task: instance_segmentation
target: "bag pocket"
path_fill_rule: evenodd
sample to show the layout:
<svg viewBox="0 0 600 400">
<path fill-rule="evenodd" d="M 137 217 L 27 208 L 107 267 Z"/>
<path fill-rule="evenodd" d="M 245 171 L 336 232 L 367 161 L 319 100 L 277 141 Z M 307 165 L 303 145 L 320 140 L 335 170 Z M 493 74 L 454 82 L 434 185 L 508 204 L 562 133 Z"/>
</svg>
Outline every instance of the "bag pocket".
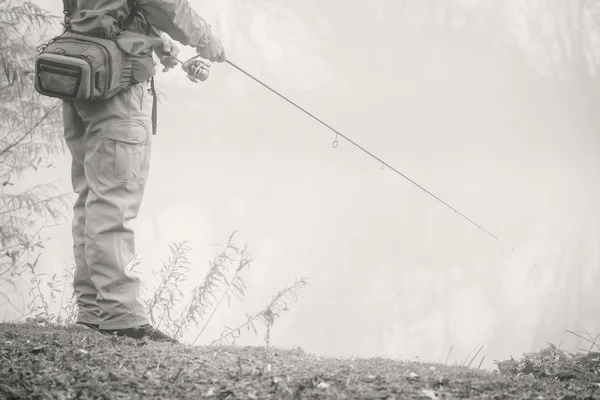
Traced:
<svg viewBox="0 0 600 400">
<path fill-rule="evenodd" d="M 91 94 L 92 70 L 88 62 L 82 59 L 71 56 L 56 54 L 44 53 L 37 58 L 36 63 L 36 78 L 34 83 L 36 91 L 43 95 L 61 98 L 67 100 L 78 100 L 89 98 Z"/>
<path fill-rule="evenodd" d="M 103 148 L 102 163 L 107 174 L 114 179 L 120 182 L 128 182 L 138 177 L 146 169 L 148 146 L 148 131 L 145 125 L 139 121 L 131 120 L 123 120 L 114 122 L 106 127 L 102 136 L 102 144 Z"/>
</svg>

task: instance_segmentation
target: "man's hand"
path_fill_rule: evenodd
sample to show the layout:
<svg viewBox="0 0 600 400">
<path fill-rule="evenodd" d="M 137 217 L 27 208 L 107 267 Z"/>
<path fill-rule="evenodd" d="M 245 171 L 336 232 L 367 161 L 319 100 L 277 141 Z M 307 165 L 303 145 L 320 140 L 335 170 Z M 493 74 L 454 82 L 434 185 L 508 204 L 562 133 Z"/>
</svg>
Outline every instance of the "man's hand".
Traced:
<svg viewBox="0 0 600 400">
<path fill-rule="evenodd" d="M 213 36 L 208 44 L 196 48 L 197 54 L 199 54 L 202 58 L 207 59 L 212 62 L 217 62 L 221 63 L 227 60 L 224 48 L 220 40 L 217 36 Z"/>
<path fill-rule="evenodd" d="M 179 53 L 179 49 L 175 43 L 164 33 L 161 35 L 162 43 L 155 47 L 155 52 L 159 58 L 161 64 L 165 67 L 162 72 L 166 72 L 171 69 L 177 66 L 178 62 L 176 59 Z"/>
</svg>

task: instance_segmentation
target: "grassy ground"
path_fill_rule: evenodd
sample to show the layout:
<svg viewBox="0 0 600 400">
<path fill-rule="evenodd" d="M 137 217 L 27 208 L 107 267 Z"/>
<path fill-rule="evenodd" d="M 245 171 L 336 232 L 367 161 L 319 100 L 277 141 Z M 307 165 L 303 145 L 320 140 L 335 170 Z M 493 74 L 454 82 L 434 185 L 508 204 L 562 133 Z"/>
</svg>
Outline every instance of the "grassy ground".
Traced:
<svg viewBox="0 0 600 400">
<path fill-rule="evenodd" d="M 343 359 L 319 357 L 302 351 L 254 347 L 195 347 L 148 342 L 105 336 L 83 327 L 41 326 L 34 323 L 0 324 L 0 399 L 185 399 L 189 398 L 224 399 L 441 399 L 468 398 L 501 399 L 583 399 L 600 398 L 600 387 L 576 381 L 562 382 L 535 379 L 527 376 L 517 378 L 460 367 L 392 360 L 383 358 L 361 359 Z"/>
</svg>

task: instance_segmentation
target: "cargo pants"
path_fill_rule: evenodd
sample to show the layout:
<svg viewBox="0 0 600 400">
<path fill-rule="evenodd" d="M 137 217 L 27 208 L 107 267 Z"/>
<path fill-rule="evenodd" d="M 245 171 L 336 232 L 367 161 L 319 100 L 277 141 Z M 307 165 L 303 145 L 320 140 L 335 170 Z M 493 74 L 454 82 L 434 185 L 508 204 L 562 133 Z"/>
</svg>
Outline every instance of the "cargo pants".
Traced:
<svg viewBox="0 0 600 400">
<path fill-rule="evenodd" d="M 73 189 L 78 196 L 73 207 L 74 215 L 72 227 L 75 268 L 73 285 L 78 307 L 77 321 L 100 325 L 100 329 L 121 329 L 147 324 L 148 320 L 146 309 L 140 297 L 140 279 L 128 270 L 135 254 L 135 236 L 130 222 L 137 217 L 142 201 L 148 176 L 152 135 L 151 130 L 152 95 L 147 91 L 147 83 L 142 83 L 120 93 L 109 99 L 98 102 L 63 102 L 63 119 L 66 142 L 72 157 L 71 173 Z"/>
</svg>

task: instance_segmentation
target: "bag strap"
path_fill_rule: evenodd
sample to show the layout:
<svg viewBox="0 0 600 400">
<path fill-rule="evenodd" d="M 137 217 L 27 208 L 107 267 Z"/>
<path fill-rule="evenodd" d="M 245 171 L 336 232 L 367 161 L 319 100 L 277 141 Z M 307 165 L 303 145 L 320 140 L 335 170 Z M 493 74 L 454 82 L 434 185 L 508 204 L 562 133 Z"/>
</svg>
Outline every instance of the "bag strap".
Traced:
<svg viewBox="0 0 600 400">
<path fill-rule="evenodd" d="M 63 0 L 63 10 L 64 14 L 70 14 L 71 10 L 71 1 L 69 0 Z"/>
<path fill-rule="evenodd" d="M 64 26 L 66 30 L 69 30 L 71 25 L 71 18 L 70 20 L 72 8 L 71 0 L 63 0 L 63 6 L 64 22 Z"/>
<path fill-rule="evenodd" d="M 151 79 L 151 91 L 153 96 L 152 113 L 152 127 L 153 135 L 156 135 L 157 123 L 157 94 L 155 88 L 154 80 L 154 76 L 152 76 Z"/>
<path fill-rule="evenodd" d="M 128 26 L 132 23 L 136 16 L 139 9 L 138 10 L 138 5 L 136 1 L 132 0 L 131 10 L 128 16 L 123 22 L 120 27 L 119 31 L 112 36 L 119 36 L 122 32 L 126 30 Z M 62 0 L 65 1 L 69 1 L 67 0 Z"/>
</svg>

